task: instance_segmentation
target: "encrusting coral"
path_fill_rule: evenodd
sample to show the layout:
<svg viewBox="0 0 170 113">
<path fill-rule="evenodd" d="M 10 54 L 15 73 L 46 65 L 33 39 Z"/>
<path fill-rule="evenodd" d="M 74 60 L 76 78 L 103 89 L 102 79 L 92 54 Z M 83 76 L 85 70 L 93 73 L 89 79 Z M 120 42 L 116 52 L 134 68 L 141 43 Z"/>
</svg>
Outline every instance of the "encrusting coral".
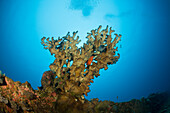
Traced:
<svg viewBox="0 0 170 113">
<path fill-rule="evenodd" d="M 51 53 L 51 55 L 55 54 L 55 61 L 49 66 L 51 70 L 54 74 L 53 78 L 55 78 L 54 82 L 53 87 L 60 88 L 61 91 L 63 91 L 74 94 L 80 97 L 81 97 L 85 94 L 86 96 L 89 91 L 90 93 L 89 86 L 92 81 L 93 83 L 94 76 L 98 77 L 100 74 L 99 75 L 99 70 L 103 68 L 106 70 L 107 69 L 109 64 L 112 64 L 117 62 L 120 56 L 120 54 L 116 55 L 116 51 L 117 51 L 116 45 L 121 39 L 121 35 L 115 34 L 114 40 L 112 40 L 113 35 L 111 34 L 115 31 L 110 28 L 107 27 L 101 31 L 101 26 L 98 27 L 100 28 L 91 31 L 86 38 L 88 39 L 86 44 L 82 45 L 84 46 L 78 49 L 77 45 L 80 41 L 78 36 L 76 37 L 77 32 L 73 32 L 73 37 L 72 35 L 71 37 L 69 32 L 65 37 L 54 40 L 54 38 L 51 39 L 43 37 L 41 43 L 43 44 L 44 48 L 49 50 Z M 59 85 L 62 81 L 63 86 Z M 43 84 L 42 87 L 44 88 Z"/>
</svg>

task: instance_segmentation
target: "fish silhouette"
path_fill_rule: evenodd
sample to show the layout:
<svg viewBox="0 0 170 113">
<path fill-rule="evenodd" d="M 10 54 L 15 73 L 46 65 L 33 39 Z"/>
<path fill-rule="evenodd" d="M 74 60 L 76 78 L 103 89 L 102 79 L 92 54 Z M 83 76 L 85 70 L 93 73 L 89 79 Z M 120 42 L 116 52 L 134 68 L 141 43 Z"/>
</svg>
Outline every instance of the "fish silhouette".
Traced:
<svg viewBox="0 0 170 113">
<path fill-rule="evenodd" d="M 106 50 L 106 46 L 102 45 L 100 45 L 98 49 L 98 51 L 103 52 L 107 51 Z"/>
</svg>

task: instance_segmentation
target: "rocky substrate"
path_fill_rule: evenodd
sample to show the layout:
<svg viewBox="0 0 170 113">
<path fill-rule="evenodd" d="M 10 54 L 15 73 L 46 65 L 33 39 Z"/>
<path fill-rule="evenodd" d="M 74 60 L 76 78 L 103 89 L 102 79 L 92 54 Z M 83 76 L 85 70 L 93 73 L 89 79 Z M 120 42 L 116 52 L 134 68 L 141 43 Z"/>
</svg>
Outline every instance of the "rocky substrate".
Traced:
<svg viewBox="0 0 170 113">
<path fill-rule="evenodd" d="M 146 98 L 141 98 L 140 100 L 134 99 L 128 102 L 115 103 L 111 101 L 99 101 L 99 99 L 93 99 L 90 101 L 87 100 L 83 97 L 80 98 L 73 94 L 71 94 L 67 92 L 63 92 L 58 89 L 54 89 L 51 87 L 47 87 L 45 90 L 40 87 L 38 90 L 34 90 L 28 82 L 23 83 L 19 82 L 15 82 L 7 76 L 3 75 L 4 76 L 0 76 L 0 113 L 170 113 L 170 93 L 167 92 L 152 94 Z"/>
</svg>

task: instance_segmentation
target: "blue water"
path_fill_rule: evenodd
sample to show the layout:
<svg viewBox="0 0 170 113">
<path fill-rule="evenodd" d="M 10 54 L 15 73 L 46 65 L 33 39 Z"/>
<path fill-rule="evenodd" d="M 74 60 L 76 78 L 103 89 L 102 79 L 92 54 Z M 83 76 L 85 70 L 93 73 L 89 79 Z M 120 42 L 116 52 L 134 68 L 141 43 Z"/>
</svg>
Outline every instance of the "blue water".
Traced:
<svg viewBox="0 0 170 113">
<path fill-rule="evenodd" d="M 49 65 L 54 61 L 54 57 L 50 55 L 50 52 L 44 49 L 40 42 L 43 36 L 50 37 L 61 37 L 66 35 L 69 30 L 71 32 L 79 30 L 78 34 L 82 41 L 79 46 L 81 46 L 86 40 L 86 33 L 92 29 L 96 29 L 100 24 L 105 28 L 107 24 L 117 31 L 115 32 L 122 34 L 122 40 L 118 46 L 122 45 L 122 48 L 119 48 L 120 58 L 118 62 L 114 65 L 109 66 L 108 71 L 100 70 L 101 77 L 95 78 L 94 82 L 90 87 L 91 91 L 86 98 L 89 99 L 94 98 L 98 98 L 101 100 L 109 100 L 121 102 L 124 101 L 128 101 L 134 98 L 138 99 L 144 96 L 145 97 L 151 93 L 165 91 L 170 89 L 170 37 L 170 0 L 137 0 L 139 1 L 131 0 L 85 0 L 64 0 L 60 1 L 52 0 L 31 0 L 27 1 L 19 0 L 1 0 L 0 3 L 0 70 L 15 81 L 19 81 L 23 82 L 27 81 L 31 83 L 33 88 L 37 90 L 37 86 L 41 86 L 41 79 L 43 72 L 49 70 Z"/>
</svg>

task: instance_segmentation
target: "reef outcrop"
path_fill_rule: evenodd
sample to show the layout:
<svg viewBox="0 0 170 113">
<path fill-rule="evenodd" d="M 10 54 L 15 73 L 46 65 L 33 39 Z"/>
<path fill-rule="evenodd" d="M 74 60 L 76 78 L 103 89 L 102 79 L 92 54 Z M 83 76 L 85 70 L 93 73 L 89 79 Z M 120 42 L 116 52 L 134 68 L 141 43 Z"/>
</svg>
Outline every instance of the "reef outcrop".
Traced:
<svg viewBox="0 0 170 113">
<path fill-rule="evenodd" d="M 108 65 L 115 64 L 121 56 L 115 51 L 118 51 L 118 47 L 115 46 L 121 39 L 121 35 L 116 34 L 112 35 L 112 33 L 115 31 L 110 28 L 106 27 L 106 29 L 101 30 L 101 26 L 98 27 L 100 28 L 92 30 L 87 36 L 87 42 L 80 48 L 77 47 L 80 41 L 78 36 L 76 37 L 77 32 L 73 32 L 71 37 L 69 32 L 65 37 L 55 39 L 52 37 L 52 39 L 43 37 L 41 40 L 41 44 L 50 51 L 51 55 L 54 55 L 55 59 L 53 63 L 49 65 L 50 70 L 43 73 L 41 81 L 41 87 L 38 87 L 38 90 L 34 90 L 31 85 L 27 80 L 25 83 L 18 82 L 20 81 L 15 82 L 11 79 L 0 72 L 0 113 L 51 113 L 115 113 L 145 113 L 159 111 L 163 110 L 164 113 L 169 112 L 169 103 L 169 93 L 155 94 L 152 95 L 147 98 L 143 98 L 139 100 L 134 99 L 128 102 L 116 103 L 109 101 L 100 101 L 96 98 L 89 101 L 83 96 L 86 95 L 90 92 L 89 86 L 93 81 L 94 77 L 99 77 L 99 70 L 104 68 L 106 70 L 108 69 Z"/>
<path fill-rule="evenodd" d="M 135 99 L 130 100 L 132 101 L 116 103 L 111 101 L 100 101 L 100 100 L 96 98 L 89 101 L 85 99 L 84 98 L 84 102 L 78 100 L 78 98 L 73 95 L 71 95 L 63 93 L 57 91 L 53 91 L 53 89 L 49 89 L 45 91 L 32 89 L 31 85 L 27 82 L 24 83 L 16 82 L 4 75 L 3 76 L 5 83 L 0 85 L 0 113 L 169 113 L 170 111 L 170 94 L 169 92 L 159 93 L 152 94 L 145 98 L 144 97 L 139 100 Z"/>
</svg>

